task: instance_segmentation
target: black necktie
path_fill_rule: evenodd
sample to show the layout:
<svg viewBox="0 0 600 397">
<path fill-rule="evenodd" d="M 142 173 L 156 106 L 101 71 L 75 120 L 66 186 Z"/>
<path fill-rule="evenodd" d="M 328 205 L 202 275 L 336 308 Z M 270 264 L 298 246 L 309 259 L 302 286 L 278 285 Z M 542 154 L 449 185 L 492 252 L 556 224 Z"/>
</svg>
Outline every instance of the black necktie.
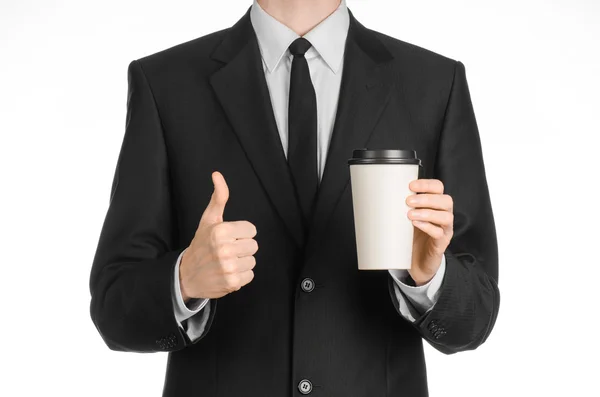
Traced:
<svg viewBox="0 0 600 397">
<path fill-rule="evenodd" d="M 317 115 L 316 96 L 310 76 L 307 60 L 304 55 L 311 46 L 310 42 L 303 38 L 298 38 L 290 45 L 289 49 L 293 57 L 290 80 L 288 119 L 288 161 L 305 221 L 305 232 L 308 228 L 311 214 L 318 187 L 317 152 Z"/>
</svg>

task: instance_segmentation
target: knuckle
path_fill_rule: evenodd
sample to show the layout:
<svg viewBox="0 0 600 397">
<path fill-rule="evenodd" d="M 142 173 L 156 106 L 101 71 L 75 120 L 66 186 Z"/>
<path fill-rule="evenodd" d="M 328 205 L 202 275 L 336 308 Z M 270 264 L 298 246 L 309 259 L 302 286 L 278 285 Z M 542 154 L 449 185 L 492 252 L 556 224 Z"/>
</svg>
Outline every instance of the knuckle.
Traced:
<svg viewBox="0 0 600 397">
<path fill-rule="evenodd" d="M 213 238 L 217 241 L 224 239 L 229 233 L 229 227 L 227 223 L 221 223 L 217 224 L 213 227 L 212 232 Z"/>
<path fill-rule="evenodd" d="M 240 283 L 240 279 L 239 275 L 235 274 L 234 274 L 227 277 L 225 283 L 226 289 L 231 292 L 239 290 L 241 286 Z"/>
<path fill-rule="evenodd" d="M 244 266 L 244 270 L 248 270 L 253 269 L 256 265 L 256 260 L 254 256 L 248 255 L 250 256 L 246 256 L 243 258 Z"/>
<path fill-rule="evenodd" d="M 215 225 L 210 229 L 209 234 L 210 242 L 214 245 L 216 245 L 221 238 L 219 229 L 216 227 L 219 225 Z"/>
<path fill-rule="evenodd" d="M 442 229 L 438 227 L 434 229 L 435 238 L 438 239 L 442 238 L 444 235 L 443 229 Z"/>
<path fill-rule="evenodd" d="M 430 199 L 429 195 L 425 194 L 417 194 L 419 195 L 415 195 L 417 199 L 418 197 L 419 202 L 418 205 L 413 206 L 413 208 L 417 208 L 422 207 L 420 208 L 426 207 L 430 205 Z"/>
<path fill-rule="evenodd" d="M 221 271 L 225 274 L 232 274 L 236 273 L 237 267 L 234 262 L 230 261 L 226 261 L 221 263 Z"/>
<path fill-rule="evenodd" d="M 245 272 L 244 277 L 240 276 L 241 281 L 240 282 L 240 287 L 241 287 L 248 284 L 253 280 L 254 276 L 254 272 L 252 270 L 248 270 L 250 271 Z"/>
<path fill-rule="evenodd" d="M 216 252 L 217 254 L 217 258 L 222 259 L 226 259 L 230 257 L 231 255 L 231 249 L 229 245 L 230 244 L 220 244 L 217 248 Z"/>
</svg>

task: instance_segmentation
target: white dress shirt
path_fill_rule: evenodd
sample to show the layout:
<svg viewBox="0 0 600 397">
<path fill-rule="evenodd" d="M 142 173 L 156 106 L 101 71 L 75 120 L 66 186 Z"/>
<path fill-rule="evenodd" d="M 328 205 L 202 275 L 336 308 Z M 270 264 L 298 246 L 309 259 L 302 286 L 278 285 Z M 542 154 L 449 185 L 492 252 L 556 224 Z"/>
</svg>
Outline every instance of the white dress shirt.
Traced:
<svg viewBox="0 0 600 397">
<path fill-rule="evenodd" d="M 319 180 L 323 174 L 337 108 L 343 67 L 345 43 L 349 25 L 349 14 L 344 0 L 342 0 L 340 6 L 327 18 L 303 36 L 313 45 L 305 54 L 317 100 L 318 143 L 317 156 Z M 264 71 L 270 95 L 276 122 L 284 151 L 287 158 L 288 136 L 288 100 L 291 66 L 293 58 L 288 49 L 289 45 L 300 36 L 264 11 L 255 0 L 250 11 L 251 22 L 257 37 L 262 58 Z M 445 257 L 442 257 L 441 267 L 430 282 L 422 286 L 413 287 L 404 283 L 409 273 L 405 270 L 388 270 L 395 283 L 395 293 L 399 302 L 399 311 L 408 321 L 413 321 L 431 308 L 436 303 L 445 270 Z M 179 277 L 179 268 L 183 252 L 176 261 L 172 299 L 176 319 L 193 341 L 203 334 L 210 312 L 210 299 L 194 299 L 185 304 L 182 298 Z"/>
</svg>

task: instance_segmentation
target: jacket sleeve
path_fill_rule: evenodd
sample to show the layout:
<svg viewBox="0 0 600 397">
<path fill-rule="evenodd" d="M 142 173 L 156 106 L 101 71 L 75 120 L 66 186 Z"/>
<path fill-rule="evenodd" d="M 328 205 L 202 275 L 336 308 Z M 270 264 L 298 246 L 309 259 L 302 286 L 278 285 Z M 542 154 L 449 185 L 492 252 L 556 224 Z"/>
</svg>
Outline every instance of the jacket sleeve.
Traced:
<svg viewBox="0 0 600 397">
<path fill-rule="evenodd" d="M 456 61 L 453 81 L 439 142 L 433 176 L 444 183 L 444 192 L 453 198 L 454 226 L 453 237 L 445 253 L 446 267 L 437 302 L 432 309 L 411 323 L 422 336 L 436 349 L 446 354 L 475 349 L 488 338 L 498 315 L 500 299 L 498 284 L 498 251 L 495 225 L 487 183 L 480 139 L 466 78 L 464 64 Z M 390 294 L 396 308 L 398 303 L 393 290 L 392 279 L 388 277 Z"/>
<path fill-rule="evenodd" d="M 99 239 L 91 270 L 90 281 L 91 302 L 90 309 L 91 318 L 107 346 L 112 350 L 141 352 L 170 351 L 180 350 L 191 342 L 176 320 L 172 303 L 172 287 L 175 265 L 178 257 L 185 247 L 176 246 L 178 239 L 171 192 L 167 151 L 160 118 L 152 92 L 139 61 L 135 60 L 129 64 L 126 127 L 115 171 L 108 208 Z M 214 306 L 205 331 L 209 329 L 215 311 Z"/>
</svg>

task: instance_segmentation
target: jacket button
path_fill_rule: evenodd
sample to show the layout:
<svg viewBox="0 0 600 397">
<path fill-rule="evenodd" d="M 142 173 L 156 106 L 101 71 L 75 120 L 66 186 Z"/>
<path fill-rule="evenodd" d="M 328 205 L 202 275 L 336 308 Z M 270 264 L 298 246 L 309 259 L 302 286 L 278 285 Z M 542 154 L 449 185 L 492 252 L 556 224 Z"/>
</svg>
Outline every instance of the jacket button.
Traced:
<svg viewBox="0 0 600 397">
<path fill-rule="evenodd" d="M 432 331 L 436 329 L 437 328 L 437 324 L 435 320 L 431 320 L 428 325 L 428 329 Z"/>
<path fill-rule="evenodd" d="M 314 281 L 310 278 L 305 278 L 301 283 L 301 287 L 303 291 L 309 293 L 313 291 L 315 286 L 315 285 Z"/>
<path fill-rule="evenodd" d="M 312 392 L 312 384 L 309 380 L 305 379 L 303 380 L 301 380 L 298 385 L 298 388 L 301 394 L 306 395 Z"/>
</svg>

